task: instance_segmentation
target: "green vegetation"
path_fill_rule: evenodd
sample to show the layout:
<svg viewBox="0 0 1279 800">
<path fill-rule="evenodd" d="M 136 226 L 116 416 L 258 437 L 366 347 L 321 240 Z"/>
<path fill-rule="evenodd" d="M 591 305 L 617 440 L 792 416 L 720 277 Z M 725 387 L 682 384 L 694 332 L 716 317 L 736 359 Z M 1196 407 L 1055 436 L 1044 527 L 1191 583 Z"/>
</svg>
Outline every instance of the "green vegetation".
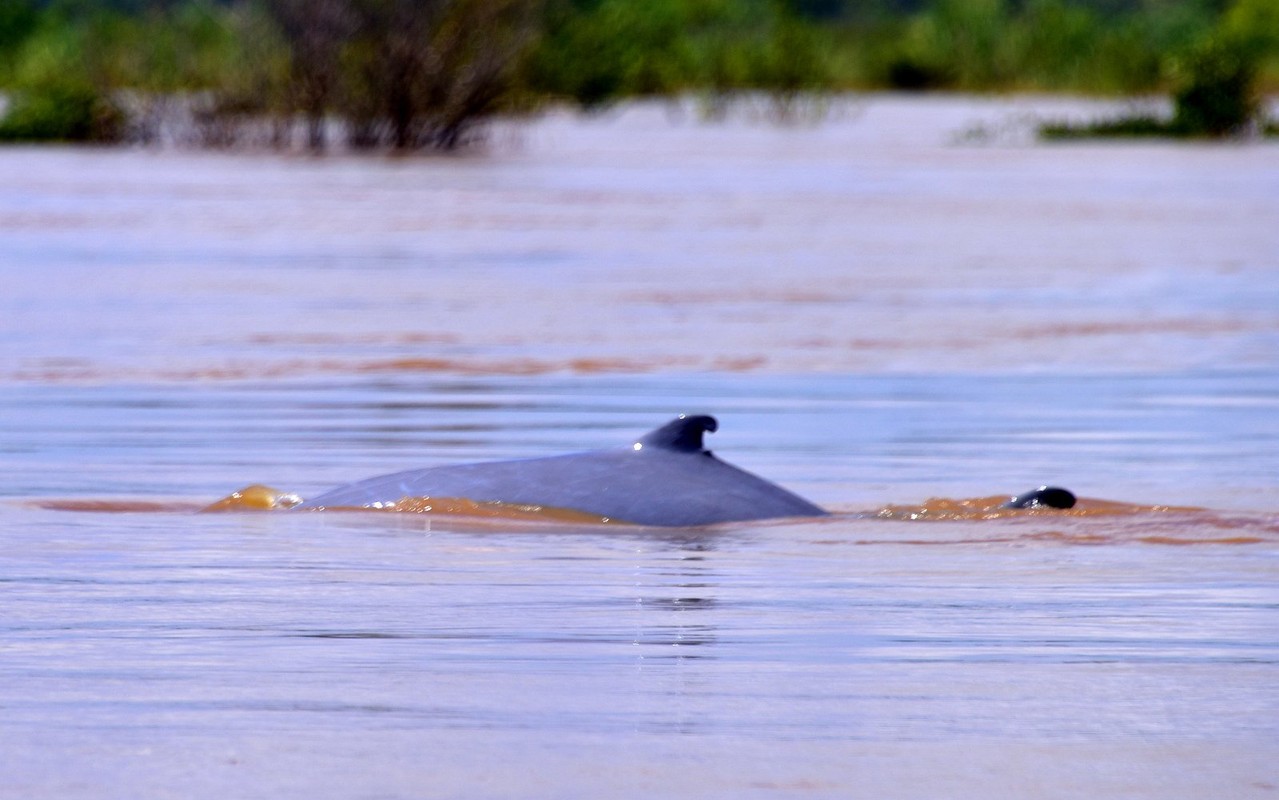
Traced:
<svg viewBox="0 0 1279 800">
<path fill-rule="evenodd" d="M 552 4 L 544 19 L 543 37 L 531 58 L 528 89 L 543 95 L 571 99 L 589 109 L 624 97 L 699 92 L 721 95 L 754 90 L 770 92 L 784 100 L 801 93 L 832 89 L 838 82 L 827 60 L 834 47 L 830 32 L 802 18 L 784 4 L 767 0 L 611 0 L 564 0 Z"/>
<path fill-rule="evenodd" d="M 1254 127 L 1263 135 L 1274 135 L 1274 124 L 1264 118 L 1260 96 L 1259 80 L 1268 58 L 1272 60 L 1279 42 L 1279 7 L 1268 0 L 1241 0 L 1231 7 L 1218 24 L 1172 55 L 1166 65 L 1173 101 L 1173 115 L 1167 119 L 1146 115 L 1124 117 L 1081 125 L 1050 123 L 1041 127 L 1041 136 L 1050 139 L 1165 136 L 1176 137 L 1225 137 Z"/>
<path fill-rule="evenodd" d="M 90 85 L 72 80 L 62 80 L 38 86 L 33 85 L 16 100 L 0 126 L 0 139 L 24 141 L 60 141 L 113 142 L 121 139 L 124 126 L 124 113 L 105 96 Z"/>
<path fill-rule="evenodd" d="M 116 141 L 127 138 L 146 141 L 154 136 L 158 119 L 176 94 L 210 92 L 228 96 L 243 85 L 244 73 L 263 63 L 250 60 L 255 24 L 244 18 L 245 10 L 192 2 L 144 13 L 127 14 L 92 3 L 65 2 L 39 7 L 28 0 L 0 0 L 0 81 L 11 101 L 10 111 L 0 122 L 0 140 Z"/>
<path fill-rule="evenodd" d="M 835 91 L 864 89 L 1070 92 L 1103 95 L 1170 93 L 1176 110 L 1168 120 L 1145 117 L 1079 127 L 1045 125 L 1045 136 L 1110 135 L 1222 136 L 1269 126 L 1259 118 L 1262 92 L 1279 90 L 1279 3 L 1267 0 L 401 0 L 0 0 L 0 90 L 7 99 L 0 140 L 153 141 L 175 117 L 185 120 L 181 137 L 210 147 L 253 143 L 322 150 L 336 134 L 353 148 L 451 148 L 465 142 L 490 116 L 560 100 L 595 109 L 628 97 L 691 94 L 703 97 L 706 114 L 721 113 L 732 97 L 766 96 L 784 116 L 799 100 Z"/>
</svg>

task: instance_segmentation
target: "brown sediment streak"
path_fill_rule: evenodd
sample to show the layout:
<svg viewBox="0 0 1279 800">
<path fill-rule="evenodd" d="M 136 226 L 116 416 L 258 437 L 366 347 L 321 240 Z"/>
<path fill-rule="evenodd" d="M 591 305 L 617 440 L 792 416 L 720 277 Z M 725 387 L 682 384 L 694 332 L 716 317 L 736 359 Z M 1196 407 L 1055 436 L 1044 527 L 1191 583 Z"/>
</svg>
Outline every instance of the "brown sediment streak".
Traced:
<svg viewBox="0 0 1279 800">
<path fill-rule="evenodd" d="M 1055 530 L 1051 530 L 1028 534 L 1021 538 L 1029 540 L 1055 543 L 1072 544 L 1106 544 L 1114 541 L 1114 537 L 1105 533 L 1071 533 Z"/>
<path fill-rule="evenodd" d="M 1223 537 L 1209 537 L 1197 538 L 1170 536 L 1146 536 L 1137 538 L 1137 540 L 1148 544 L 1179 545 L 1231 544 L 1257 544 L 1267 541 L 1261 537 L 1249 536 Z"/>
<path fill-rule="evenodd" d="M 1271 325 L 1260 325 L 1232 319 L 1185 317 L 1130 321 L 1121 321 L 1066 323 L 1032 326 L 1019 329 L 1012 334 L 1021 339 L 1079 337 L 1168 333 L 1177 334 L 1228 334 L 1244 332 Z"/>
<path fill-rule="evenodd" d="M 49 510 L 79 512 L 108 513 L 187 513 L 199 510 L 201 505 L 189 502 L 95 499 L 42 499 L 25 502 L 25 505 Z"/>
<path fill-rule="evenodd" d="M 630 293 L 622 299 L 629 303 L 645 303 L 665 306 L 678 305 L 691 305 L 702 306 L 716 304 L 755 303 L 818 304 L 847 302 L 854 297 L 846 293 L 783 289 L 773 290 L 761 289 L 734 292 L 718 289 L 711 291 L 658 291 Z"/>
<path fill-rule="evenodd" d="M 1139 525 L 1134 527 L 1106 523 L 1099 529 L 1033 531 L 1009 534 L 1005 528 L 996 529 L 989 535 L 954 537 L 943 534 L 933 538 L 884 537 L 871 539 L 861 538 L 853 540 L 817 540 L 814 544 L 849 545 L 900 545 L 937 547 L 982 545 L 991 546 L 1057 545 L 1072 546 L 1100 546 L 1134 544 L 1169 546 L 1220 545 L 1234 546 L 1279 543 L 1279 531 L 1270 530 L 1271 536 L 1257 535 L 1253 532 L 1230 536 L 1194 533 L 1198 526 L 1193 520 L 1173 524 L 1178 533 L 1160 534 L 1142 533 L 1148 527 Z M 1239 527 L 1246 527 L 1254 531 L 1265 531 L 1265 526 L 1250 526 L 1240 523 Z"/>
<path fill-rule="evenodd" d="M 684 359 L 670 358 L 642 360 L 614 357 L 610 358 L 598 357 L 574 359 L 568 362 L 568 367 L 572 372 L 584 374 L 598 374 L 647 372 L 659 369 L 679 366 L 682 360 L 685 366 L 697 359 Z"/>
<path fill-rule="evenodd" d="M 852 543 L 860 546 L 881 545 L 935 546 L 1010 545 L 1033 543 L 1052 543 L 1066 545 L 1089 545 L 1093 546 L 1116 545 L 1132 542 L 1154 545 L 1188 546 L 1197 545 L 1251 545 L 1264 543 L 1271 540 L 1252 536 L 1195 538 L 1187 537 L 1141 537 L 1127 538 L 1122 536 L 1078 535 L 1057 534 L 1053 536 L 1031 535 L 1007 537 L 924 539 L 859 539 Z M 844 544 L 844 542 L 828 542 L 832 544 Z"/>
<path fill-rule="evenodd" d="M 868 338 L 854 338 L 846 341 L 844 346 L 856 350 L 902 350 L 918 346 L 918 344 L 902 339 Z"/>
<path fill-rule="evenodd" d="M 381 503 L 371 506 L 334 506 L 313 508 L 306 511 L 404 513 L 445 515 L 450 516 L 515 521 L 538 521 L 595 525 L 622 522 L 608 518 L 575 510 L 537 505 L 508 503 L 497 501 L 479 501 L 455 497 L 405 497 L 396 501 Z M 297 495 L 255 483 L 200 509 L 201 512 L 250 512 L 287 510 L 300 504 L 303 500 Z"/>
<path fill-rule="evenodd" d="M 968 545 L 1022 545 L 1026 544 L 1101 545 L 1143 544 L 1180 546 L 1199 545 L 1249 545 L 1279 542 L 1279 521 L 1273 517 L 1241 514 L 1225 514 L 1197 507 L 1134 504 L 1083 498 L 1072 510 L 999 508 L 1007 498 L 999 496 L 972 499 L 933 498 L 918 506 L 889 506 L 872 513 L 876 518 L 892 521 L 927 522 L 1003 520 L 993 527 L 984 529 L 986 535 L 952 536 L 958 529 L 946 528 L 935 538 L 892 538 L 860 539 L 852 543 L 860 545 L 883 544 L 931 546 Z M 1052 529 L 1042 530 L 1041 524 L 1052 524 Z M 1035 525 L 1035 530 L 1025 530 L 1026 525 Z M 1010 531 L 1009 524 L 1022 529 Z"/>
<path fill-rule="evenodd" d="M 506 503 L 498 501 L 476 501 L 465 498 L 447 497 L 406 497 L 393 502 L 384 503 L 374 507 L 354 506 L 319 507 L 313 511 L 382 512 L 428 514 L 515 521 L 541 521 L 582 525 L 625 524 L 623 521 L 579 511 L 547 506 Z"/>
<path fill-rule="evenodd" d="M 936 342 L 925 342 L 909 339 L 860 338 L 848 340 L 847 347 L 858 350 L 927 350 L 941 348 L 958 351 L 983 350 L 991 346 L 992 337 L 1021 341 L 1047 339 L 1083 339 L 1108 336 L 1178 335 L 1203 336 L 1234 335 L 1246 333 L 1272 331 L 1279 328 L 1274 322 L 1265 320 L 1242 321 L 1235 319 L 1176 318 L 1133 321 L 1122 320 L 1034 325 L 1013 328 L 1005 332 L 993 329 L 983 336 L 953 336 Z"/>
<path fill-rule="evenodd" d="M 243 339 L 249 343 L 261 345 L 314 345 L 318 346 L 381 345 L 456 344 L 461 340 L 457 334 L 420 332 L 349 334 L 338 334 L 318 332 L 306 333 L 279 332 L 253 334 Z M 219 340 L 212 343 L 218 344 L 223 343 Z"/>
<path fill-rule="evenodd" d="M 865 532 L 865 525 L 881 520 L 897 523 L 991 521 L 991 526 L 910 526 L 910 531 L 932 530 L 936 536 L 888 536 L 872 538 L 829 538 L 813 540 L 814 544 L 845 545 L 980 546 L 1070 545 L 1093 546 L 1144 544 L 1166 546 L 1279 544 L 1279 518 L 1274 515 L 1224 514 L 1200 508 L 1134 504 L 1084 499 L 1073 509 L 999 509 L 1006 496 L 969 499 L 934 498 L 919 506 L 891 506 L 872 512 L 842 512 L 801 522 L 827 531 L 847 526 L 848 533 Z M 374 507 L 327 507 L 314 511 L 435 515 L 479 524 L 538 523 L 583 526 L 622 524 L 626 522 L 570 509 L 535 505 L 480 501 L 454 497 L 406 497 Z M 57 511 L 110 513 L 277 512 L 299 504 L 299 496 L 261 485 L 251 485 L 207 506 L 189 502 L 124 499 L 42 499 L 25 501 L 25 505 Z"/>
<path fill-rule="evenodd" d="M 516 359 L 486 362 L 444 358 L 406 358 L 358 362 L 345 369 L 339 367 L 333 371 L 350 371 L 366 373 L 397 372 L 445 372 L 471 374 L 537 375 L 558 372 L 570 372 L 582 374 L 609 373 L 640 373 L 679 367 L 691 368 L 703 363 L 703 359 L 671 357 L 642 359 L 601 357 L 569 359 L 561 362 L 530 359 Z"/>
<path fill-rule="evenodd" d="M 724 372 L 746 372 L 766 368 L 769 360 L 763 356 L 721 357 L 683 356 L 655 356 L 646 358 L 577 358 L 560 360 L 518 359 L 485 360 L 438 357 L 414 357 L 364 360 L 302 359 L 283 361 L 245 362 L 179 369 L 162 367 L 115 367 L 79 364 L 71 365 L 44 363 L 0 375 L 0 380 L 46 383 L 92 383 L 131 380 L 190 381 L 226 381 L 289 378 L 309 375 L 350 374 L 428 373 L 489 376 L 508 375 L 525 376 L 558 373 L 587 374 L 638 374 L 672 370 L 710 370 Z"/>
<path fill-rule="evenodd" d="M 541 375 L 557 370 L 546 362 L 525 359 L 491 362 L 445 358 L 408 357 L 343 363 L 321 362 L 315 371 L 363 373 L 445 373 L 490 375 L 494 374 L 515 375 Z"/>
<path fill-rule="evenodd" d="M 354 506 L 316 508 L 307 511 L 431 514 L 445 516 L 499 521 L 565 523 L 576 525 L 628 524 L 623 521 L 575 510 L 546 506 L 474 500 L 451 497 L 406 497 L 374 507 Z M 291 509 L 302 501 L 297 495 L 255 483 L 206 506 L 189 502 L 95 499 L 46 499 L 27 501 L 26 505 L 56 511 L 111 513 L 234 513 L 271 512 Z"/>
<path fill-rule="evenodd" d="M 963 499 L 931 498 L 917 506 L 890 505 L 876 511 L 875 516 L 885 519 L 917 521 L 951 521 L 1017 518 L 1040 515 L 1082 518 L 1167 513 L 1196 513 L 1206 511 L 1200 508 L 1157 505 L 1143 505 L 1082 498 L 1074 508 L 1066 510 L 1041 508 L 1015 509 L 1001 507 L 1010 498 L 1002 495 L 981 498 Z"/>
</svg>

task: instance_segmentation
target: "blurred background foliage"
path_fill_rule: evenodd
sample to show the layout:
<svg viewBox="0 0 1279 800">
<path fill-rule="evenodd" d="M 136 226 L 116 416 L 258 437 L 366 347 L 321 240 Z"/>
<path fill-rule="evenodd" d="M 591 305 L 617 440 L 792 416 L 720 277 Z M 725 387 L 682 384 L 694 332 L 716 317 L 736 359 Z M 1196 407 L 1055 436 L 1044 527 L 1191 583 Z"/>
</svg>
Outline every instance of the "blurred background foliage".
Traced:
<svg viewBox="0 0 1279 800">
<path fill-rule="evenodd" d="M 561 101 L 595 109 L 626 98 L 695 94 L 712 114 L 734 96 L 766 96 L 783 109 L 800 97 L 864 89 L 1065 92 L 1106 95 L 1169 93 L 1175 101 L 1175 133 L 1221 136 L 1255 120 L 1261 94 L 1279 89 L 1279 0 L 0 0 L 0 89 L 7 99 L 0 140 L 150 141 L 158 137 L 163 121 L 182 109 L 203 145 L 232 145 L 254 136 L 279 146 L 323 148 L 338 134 L 352 147 L 449 148 L 462 144 L 488 116 Z"/>
</svg>

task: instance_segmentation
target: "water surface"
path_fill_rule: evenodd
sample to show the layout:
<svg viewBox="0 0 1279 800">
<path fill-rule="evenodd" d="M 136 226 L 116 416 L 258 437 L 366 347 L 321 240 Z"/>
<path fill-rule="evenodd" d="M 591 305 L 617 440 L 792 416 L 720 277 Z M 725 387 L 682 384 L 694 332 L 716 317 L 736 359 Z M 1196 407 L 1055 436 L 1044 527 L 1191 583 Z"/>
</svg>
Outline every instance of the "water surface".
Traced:
<svg viewBox="0 0 1279 800">
<path fill-rule="evenodd" d="M 1279 182 L 1273 145 L 955 145 L 965 123 L 1017 111 L 1004 101 L 884 99 L 815 127 L 783 130 L 739 120 L 709 127 L 648 107 L 590 121 L 551 116 L 472 157 L 394 161 L 27 148 L 0 151 L 0 596 L 0 797 L 107 797 L 1271 797 L 1279 787 L 1279 299 Z M 198 507 L 255 481 L 307 495 L 377 473 L 458 461 L 535 456 L 625 443 L 680 411 L 717 414 L 716 454 L 840 512 L 831 518 L 674 530 L 481 521 L 417 514 L 195 514 Z M 953 514 L 957 501 L 1022 491 L 1040 483 L 1065 484 L 1085 498 L 1082 514 Z"/>
</svg>

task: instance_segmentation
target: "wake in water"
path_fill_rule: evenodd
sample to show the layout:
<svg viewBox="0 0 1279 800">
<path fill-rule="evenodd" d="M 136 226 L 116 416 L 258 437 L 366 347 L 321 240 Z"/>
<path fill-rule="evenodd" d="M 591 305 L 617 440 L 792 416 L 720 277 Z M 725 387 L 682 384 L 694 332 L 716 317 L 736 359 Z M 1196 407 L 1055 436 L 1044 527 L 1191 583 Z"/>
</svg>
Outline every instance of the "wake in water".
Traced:
<svg viewBox="0 0 1279 800">
<path fill-rule="evenodd" d="M 958 545 L 1025 544 L 1105 545 L 1131 543 L 1162 545 L 1247 545 L 1279 542 L 1279 514 L 1226 513 L 1198 507 L 1138 504 L 1081 497 L 1072 509 L 1008 508 L 1009 497 L 1001 495 L 976 498 L 930 498 L 919 504 L 886 506 L 865 510 L 837 510 L 825 517 L 727 523 L 707 527 L 716 530 L 750 527 L 802 526 L 823 533 L 821 543 L 838 544 Z M 298 495 L 261 485 L 251 485 L 211 504 L 165 500 L 73 499 L 45 499 L 29 501 L 28 505 L 54 511 L 104 513 L 273 513 L 285 511 L 353 515 L 426 516 L 445 525 L 491 530 L 598 529 L 641 531 L 649 528 L 568 509 L 456 498 L 409 497 L 372 507 L 333 507 L 322 509 L 297 509 L 303 501 Z M 865 536 L 871 529 L 885 533 L 884 522 L 889 535 Z M 826 537 L 837 531 L 847 536 Z"/>
<path fill-rule="evenodd" d="M 1097 499 L 1083 498 L 1071 509 L 1009 509 L 1002 498 L 997 496 L 971 499 L 932 498 L 919 505 L 891 505 L 874 512 L 875 518 L 887 521 L 917 523 L 991 522 L 991 526 L 972 536 L 961 536 L 962 526 L 946 528 L 952 535 L 926 539 L 894 538 L 896 544 L 1026 543 L 1039 542 L 1087 545 L 1134 543 L 1171 545 L 1279 543 L 1279 515 L 1255 514 L 1229 514 L 1200 507 L 1138 504 Z M 878 543 L 882 540 L 859 540 L 863 544 Z"/>
<path fill-rule="evenodd" d="M 396 501 L 380 502 L 365 506 L 332 506 L 302 509 L 302 511 L 393 512 L 518 521 L 565 522 L 575 524 L 609 524 L 617 521 L 608 518 L 573 510 L 538 505 L 509 503 L 498 501 L 477 501 L 466 498 L 446 497 L 406 497 Z M 206 512 L 265 511 L 290 510 L 305 503 L 300 496 L 255 483 L 199 510 Z"/>
<path fill-rule="evenodd" d="M 888 505 L 874 513 L 881 519 L 920 521 L 984 520 L 1025 517 L 1027 513 L 1084 518 L 1112 516 L 1129 516 L 1137 514 L 1188 513 L 1205 513 L 1206 509 L 1186 506 L 1144 505 L 1093 499 L 1081 499 L 1068 508 L 1055 508 L 1042 506 L 1024 507 L 1011 506 L 1006 496 L 992 496 L 979 498 L 963 499 L 931 498 L 918 505 Z"/>
</svg>

